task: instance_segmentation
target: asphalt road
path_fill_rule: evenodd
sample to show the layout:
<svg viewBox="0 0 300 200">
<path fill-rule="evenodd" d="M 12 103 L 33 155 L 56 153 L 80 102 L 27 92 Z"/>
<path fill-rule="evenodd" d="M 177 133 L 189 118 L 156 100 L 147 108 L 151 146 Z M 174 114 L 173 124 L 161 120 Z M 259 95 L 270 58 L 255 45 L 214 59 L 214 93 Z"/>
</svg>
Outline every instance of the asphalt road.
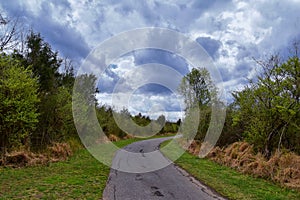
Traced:
<svg viewBox="0 0 300 200">
<path fill-rule="evenodd" d="M 161 138 L 157 139 L 151 139 L 133 143 L 125 147 L 124 150 L 137 153 L 138 157 L 134 156 L 128 156 L 122 151 L 117 152 L 113 161 L 112 165 L 114 169 L 111 169 L 107 184 L 103 194 L 103 200 L 155 200 L 159 199 L 174 200 L 209 200 L 224 199 L 214 192 L 196 180 L 183 170 L 173 164 L 158 151 L 159 144 L 170 138 Z M 155 171 L 143 173 L 129 173 L 123 171 L 136 171 L 138 172 L 153 162 L 153 157 L 160 159 L 155 160 L 169 165 L 161 169 Z M 148 153 L 154 151 L 157 150 L 155 155 Z"/>
</svg>

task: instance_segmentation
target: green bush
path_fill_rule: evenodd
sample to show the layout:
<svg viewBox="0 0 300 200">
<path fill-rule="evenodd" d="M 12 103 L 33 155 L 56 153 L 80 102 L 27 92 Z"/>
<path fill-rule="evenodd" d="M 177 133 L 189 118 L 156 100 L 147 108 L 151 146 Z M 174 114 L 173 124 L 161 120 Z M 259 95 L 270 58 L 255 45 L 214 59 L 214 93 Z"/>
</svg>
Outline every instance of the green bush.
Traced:
<svg viewBox="0 0 300 200">
<path fill-rule="evenodd" d="M 33 77 L 33 74 L 30 68 L 25 68 L 16 60 L 9 56 L 2 54 L 0 57 L 0 77 L 1 75 L 0 84 L 0 137 L 2 152 L 4 152 L 24 145 L 28 147 L 30 143 L 30 134 L 35 130 L 38 120 L 37 104 L 39 101 L 37 93 L 38 87 L 37 79 Z"/>
</svg>

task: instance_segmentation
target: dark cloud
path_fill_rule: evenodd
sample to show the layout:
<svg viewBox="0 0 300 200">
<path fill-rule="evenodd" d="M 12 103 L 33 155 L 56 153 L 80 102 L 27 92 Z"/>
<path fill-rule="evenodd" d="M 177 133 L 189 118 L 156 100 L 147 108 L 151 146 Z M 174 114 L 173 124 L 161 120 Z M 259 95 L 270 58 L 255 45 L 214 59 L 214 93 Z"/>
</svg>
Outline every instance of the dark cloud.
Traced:
<svg viewBox="0 0 300 200">
<path fill-rule="evenodd" d="M 169 52 L 163 50 L 153 49 L 145 49 L 143 50 L 138 50 L 125 54 L 122 58 L 127 58 L 132 57 L 134 63 L 130 63 L 124 64 L 127 66 L 121 66 L 118 63 L 110 65 L 105 71 L 102 78 L 101 77 L 98 86 L 101 91 L 109 93 L 113 93 L 115 85 L 117 84 L 121 85 L 125 87 L 127 80 L 122 79 L 123 74 L 117 71 L 123 67 L 129 68 L 125 71 L 129 71 L 132 66 L 131 65 L 137 66 L 141 66 L 145 64 L 154 63 L 161 64 L 176 70 L 179 74 L 184 75 L 189 72 L 188 65 L 184 59 Z M 164 95 L 168 93 L 165 87 L 158 84 L 147 84 L 139 89 L 139 93 L 150 94 L 160 94 Z M 149 77 L 155 77 L 155 74 L 159 73 L 163 73 L 163 71 L 156 71 L 155 69 L 147 71 Z M 179 85 L 179 81 L 178 83 L 173 77 L 166 74 L 162 78 L 173 80 L 174 84 Z M 134 74 L 132 77 L 134 78 Z M 122 89 L 126 90 L 126 88 Z M 131 88 L 127 88 L 129 90 Z"/>
<path fill-rule="evenodd" d="M 20 17 L 23 23 L 30 24 L 31 28 L 36 32 L 41 33 L 42 37 L 44 37 L 46 42 L 50 43 L 51 46 L 53 46 L 54 50 L 58 50 L 62 56 L 67 57 L 75 61 L 79 61 L 87 56 L 90 49 L 86 43 L 82 35 L 72 28 L 67 24 L 61 23 L 52 19 L 50 5 L 49 1 L 41 2 L 41 8 L 38 12 L 41 14 L 36 15 L 32 11 L 25 7 L 20 3 L 12 4 L 7 1 L 2 5 L 5 10 L 9 13 L 11 17 Z M 50 2 L 57 6 L 62 6 L 65 12 L 70 12 L 70 6 L 68 2 L 55 0 Z M 63 21 L 65 19 L 60 19 Z"/>
<path fill-rule="evenodd" d="M 189 72 L 188 71 L 188 64 L 187 64 L 185 59 L 179 56 L 167 51 L 156 49 L 146 49 L 142 50 L 138 50 L 131 53 L 134 55 L 136 65 L 141 65 L 149 63 L 157 63 L 165 65 L 171 67 L 176 70 L 180 73 L 184 75 Z"/>
<path fill-rule="evenodd" d="M 288 48 L 294 39 L 299 37 L 300 5 L 298 1 L 258 1 L 254 3 L 243 1 L 220 0 L 202 1 L 197 0 L 189 1 L 158 1 L 154 0 L 144 1 L 121 1 L 115 0 L 91 1 L 71 1 L 67 0 L 41 1 L 29 1 L 16 0 L 12 1 L 1 1 L 0 6 L 4 12 L 13 17 L 20 17 L 24 23 L 32 26 L 35 31 L 40 32 L 47 42 L 63 55 L 76 60 L 83 60 L 91 48 L 112 36 L 126 30 L 150 26 L 170 28 L 190 36 L 202 45 L 213 58 L 224 80 L 229 84 L 241 85 L 245 79 L 253 76 L 255 65 L 251 60 L 252 56 L 258 59 L 263 56 L 277 52 L 281 53 L 285 58 L 289 55 Z M 156 50 L 142 50 L 130 54 L 135 57 L 134 64 L 139 65 L 153 62 L 167 65 L 185 75 L 188 71 L 188 66 L 184 59 L 167 52 Z M 109 92 L 120 78 L 112 69 L 106 75 L 100 84 L 103 91 Z M 162 90 L 153 86 L 154 90 L 145 87 L 144 93 Z M 166 40 L 166 44 L 171 41 Z"/>
<path fill-rule="evenodd" d="M 192 6 L 192 7 L 196 8 L 200 11 L 202 11 L 202 12 L 207 10 L 207 9 L 211 7 L 215 4 L 217 0 L 211 0 L 209 1 L 193 1 Z"/>
<path fill-rule="evenodd" d="M 97 85 L 100 92 L 109 93 L 113 93 L 114 88 L 116 84 L 120 81 L 120 77 L 115 73 L 111 70 L 116 67 L 118 66 L 114 65 L 110 65 L 103 73 L 100 77 L 98 84 L 99 85 Z"/>
<path fill-rule="evenodd" d="M 157 94 L 164 95 L 169 95 L 173 92 L 169 90 L 169 89 L 164 86 L 158 84 L 153 83 L 149 84 L 144 85 L 137 90 L 136 93 L 143 94 L 148 94 L 153 95 Z"/>
<path fill-rule="evenodd" d="M 219 55 L 217 53 L 222 44 L 220 41 L 212 39 L 211 37 L 198 37 L 196 40 L 207 52 L 211 57 L 215 58 Z"/>
<path fill-rule="evenodd" d="M 1 1 L 2 9 L 5 10 L 1 12 L 5 12 L 4 11 L 10 16 L 8 17 L 14 17 L 29 18 L 29 20 L 32 16 L 31 14 L 27 12 L 26 7 L 23 7 L 20 2 L 15 2 L 13 3 L 9 1 L 3 1 L 2 3 Z"/>
<path fill-rule="evenodd" d="M 68 24 L 60 23 L 54 20 L 50 16 L 51 11 L 49 2 L 42 2 L 42 13 L 48 13 L 42 18 L 33 20 L 33 27 L 52 43 L 55 49 L 59 49 L 62 55 L 70 58 L 76 60 L 85 58 L 89 52 L 88 46 L 81 35 L 75 30 L 71 28 Z M 58 4 L 63 7 L 66 12 L 70 10 L 70 6 L 67 2 L 61 1 L 53 2 Z"/>
<path fill-rule="evenodd" d="M 248 77 L 250 72 L 251 72 L 251 69 L 255 68 L 255 64 L 254 62 L 250 63 L 244 62 L 242 62 L 238 64 L 235 69 L 233 73 L 233 78 L 240 77 Z"/>
<path fill-rule="evenodd" d="M 224 82 L 231 81 L 236 79 L 243 80 L 241 79 L 247 80 L 247 78 L 250 74 L 252 69 L 255 67 L 255 63 L 254 61 L 249 63 L 249 62 L 244 61 L 240 61 L 235 67 L 234 70 L 230 70 L 229 68 L 224 67 L 220 67 L 219 70 L 220 73 Z"/>
<path fill-rule="evenodd" d="M 39 24 L 35 24 L 40 28 L 38 29 L 45 38 L 52 42 L 54 48 L 60 50 L 60 54 L 61 53 L 65 56 L 70 58 L 76 60 L 84 59 L 88 54 L 90 50 L 88 46 L 81 35 L 74 30 L 75 29 L 65 27 L 61 25 L 53 23 L 50 21 L 45 20 L 44 22 L 48 23 L 46 27 L 42 26 L 43 23 Z M 48 31 L 50 27 L 52 31 Z"/>
</svg>

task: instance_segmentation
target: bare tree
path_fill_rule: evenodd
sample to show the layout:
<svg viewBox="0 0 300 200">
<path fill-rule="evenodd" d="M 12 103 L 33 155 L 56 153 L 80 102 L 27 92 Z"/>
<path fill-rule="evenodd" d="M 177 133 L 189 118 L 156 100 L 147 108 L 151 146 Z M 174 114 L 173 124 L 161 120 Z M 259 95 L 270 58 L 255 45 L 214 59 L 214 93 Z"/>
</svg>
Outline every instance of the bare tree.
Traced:
<svg viewBox="0 0 300 200">
<path fill-rule="evenodd" d="M 0 12 L 0 51 L 14 50 L 14 49 L 18 48 L 22 51 L 23 50 L 24 38 L 24 33 L 25 33 L 24 29 L 20 23 L 19 18 L 11 19 L 7 17 L 4 17 Z"/>
</svg>

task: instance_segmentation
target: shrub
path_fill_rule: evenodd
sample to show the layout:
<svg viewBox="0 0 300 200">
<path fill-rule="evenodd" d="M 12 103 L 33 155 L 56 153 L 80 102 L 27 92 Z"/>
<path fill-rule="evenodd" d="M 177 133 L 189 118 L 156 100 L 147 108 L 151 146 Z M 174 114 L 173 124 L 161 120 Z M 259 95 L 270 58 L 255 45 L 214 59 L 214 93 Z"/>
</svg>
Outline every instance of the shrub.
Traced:
<svg viewBox="0 0 300 200">
<path fill-rule="evenodd" d="M 37 94 L 38 86 L 37 79 L 34 78 L 30 68 L 25 68 L 16 60 L 9 56 L 2 54 L 0 57 L 0 128 L 0 146 L 2 149 L 2 153 L 13 149 L 17 149 L 21 146 L 29 146 L 30 140 L 30 135 L 35 129 L 38 122 L 38 115 L 36 105 L 39 101 Z"/>
</svg>

